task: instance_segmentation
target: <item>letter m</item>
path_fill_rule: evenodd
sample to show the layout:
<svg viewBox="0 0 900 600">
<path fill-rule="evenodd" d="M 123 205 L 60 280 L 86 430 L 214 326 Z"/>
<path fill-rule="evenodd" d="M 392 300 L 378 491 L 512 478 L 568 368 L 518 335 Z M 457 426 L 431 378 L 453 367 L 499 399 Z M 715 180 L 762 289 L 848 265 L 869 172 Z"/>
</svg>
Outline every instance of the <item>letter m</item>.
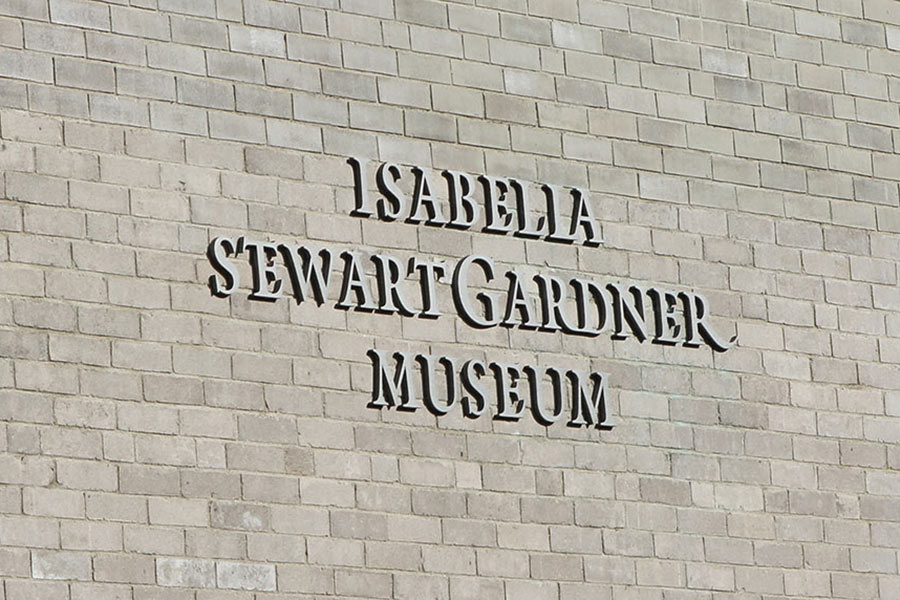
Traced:
<svg viewBox="0 0 900 600">
<path fill-rule="evenodd" d="M 607 391 L 606 378 L 604 374 L 596 372 L 592 373 L 588 379 L 583 372 L 570 370 L 566 373 L 572 385 L 572 418 L 567 424 L 572 427 L 578 427 L 594 425 L 598 429 L 612 429 L 613 425 L 607 420 L 606 399 Z M 589 381 L 592 385 L 591 389 L 587 389 Z"/>
<path fill-rule="evenodd" d="M 368 405 L 371 408 L 378 408 L 395 406 L 399 409 L 414 411 L 419 406 L 416 400 L 412 379 L 414 360 L 412 354 L 407 352 L 396 352 L 393 356 L 396 362 L 393 372 L 391 374 L 388 365 L 391 361 L 386 353 L 375 349 L 370 349 L 366 354 L 371 358 L 373 366 L 373 374 L 372 399 Z"/>
</svg>

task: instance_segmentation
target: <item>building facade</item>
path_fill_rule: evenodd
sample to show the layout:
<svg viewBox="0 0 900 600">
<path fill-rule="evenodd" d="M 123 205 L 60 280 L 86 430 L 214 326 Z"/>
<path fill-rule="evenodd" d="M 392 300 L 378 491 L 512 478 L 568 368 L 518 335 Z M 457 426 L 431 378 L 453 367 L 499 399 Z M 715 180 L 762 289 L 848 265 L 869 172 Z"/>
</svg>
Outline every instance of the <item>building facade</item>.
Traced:
<svg viewBox="0 0 900 600">
<path fill-rule="evenodd" d="M 0 0 L 0 600 L 243 600 L 328 598 L 681 600 L 900 599 L 900 126 L 900 1 L 884 0 Z"/>
</svg>

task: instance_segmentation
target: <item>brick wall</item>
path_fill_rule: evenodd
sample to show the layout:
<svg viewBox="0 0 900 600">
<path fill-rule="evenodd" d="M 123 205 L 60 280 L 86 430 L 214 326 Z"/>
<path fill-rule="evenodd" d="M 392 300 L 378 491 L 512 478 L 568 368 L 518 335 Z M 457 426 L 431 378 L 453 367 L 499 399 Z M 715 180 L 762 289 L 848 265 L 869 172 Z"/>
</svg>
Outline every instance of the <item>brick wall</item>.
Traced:
<svg viewBox="0 0 900 600">
<path fill-rule="evenodd" d="M 900 597 L 900 445 L 900 51 L 900 3 L 893 0 L 1 0 L 0 5 L 0 574 L 0 600 L 236 600 L 327 597 L 681 600 L 810 598 L 887 599 Z M 437 321 L 341 310 L 286 298 L 272 303 L 210 294 L 207 246 L 215 236 L 241 237 L 454 261 L 470 254 L 489 254 L 502 267 L 702 292 L 709 299 L 716 326 L 739 340 L 728 352 L 505 328 L 473 329 L 453 313 L 446 281 L 439 285 L 446 313 Z M 351 156 L 584 188 L 590 193 L 606 243 L 592 248 L 355 217 Z M 607 372 L 612 431 L 476 419 L 367 408 L 373 386 L 370 347 Z"/>
</svg>

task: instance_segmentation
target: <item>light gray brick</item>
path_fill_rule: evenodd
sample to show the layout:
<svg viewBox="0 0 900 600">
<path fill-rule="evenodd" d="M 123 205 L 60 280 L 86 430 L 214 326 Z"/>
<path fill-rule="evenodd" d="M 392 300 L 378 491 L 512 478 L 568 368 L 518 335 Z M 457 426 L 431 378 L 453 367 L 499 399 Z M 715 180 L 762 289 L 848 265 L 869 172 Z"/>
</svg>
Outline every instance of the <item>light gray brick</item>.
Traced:
<svg viewBox="0 0 900 600">
<path fill-rule="evenodd" d="M 111 14 L 111 30 L 114 32 L 143 38 L 147 38 L 166 41 L 170 36 L 169 21 L 165 14 L 155 13 L 148 11 L 114 6 L 110 8 Z"/>
<path fill-rule="evenodd" d="M 110 30 L 110 19 L 108 7 L 74 0 L 51 0 L 50 5 L 50 18 L 52 22 L 91 29 Z"/>
<path fill-rule="evenodd" d="M 207 560 L 164 558 L 156 558 L 156 581 L 162 586 L 202 588 L 208 588 L 215 587 L 215 565 L 213 561 Z"/>
<path fill-rule="evenodd" d="M 49 117 L 12 112 L 8 112 L 2 116 L 5 135 L 14 141 L 60 144 L 62 137 L 62 124 L 57 120 Z"/>
<path fill-rule="evenodd" d="M 82 554 L 58 552 L 34 551 L 32 555 L 32 576 L 37 579 L 55 579 L 89 581 L 91 577 L 91 562 L 89 554 Z"/>
</svg>

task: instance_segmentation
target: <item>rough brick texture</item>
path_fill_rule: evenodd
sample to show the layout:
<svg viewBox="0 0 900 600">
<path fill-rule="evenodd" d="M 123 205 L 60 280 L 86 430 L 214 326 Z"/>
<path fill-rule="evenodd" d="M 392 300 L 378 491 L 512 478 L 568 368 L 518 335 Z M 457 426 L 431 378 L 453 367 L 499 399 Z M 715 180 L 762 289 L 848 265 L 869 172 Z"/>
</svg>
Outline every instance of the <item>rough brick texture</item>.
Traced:
<svg viewBox="0 0 900 600">
<path fill-rule="evenodd" d="M 0 0 L 0 600 L 354 598 L 679 600 L 821 598 L 889 600 L 900 597 L 900 190 L 900 2 L 885 0 Z M 428 320 L 342 310 L 284 299 L 272 303 L 211 296 L 207 244 L 219 235 L 454 261 L 472 253 L 490 254 L 498 265 L 703 292 L 715 323 L 739 342 L 726 352 L 516 329 L 473 330 L 454 315 L 442 283 L 443 318 Z M 605 243 L 589 247 L 354 217 L 350 156 L 585 188 L 591 193 Z M 612 431 L 473 419 L 367 408 L 373 385 L 368 347 L 607 372 Z"/>
</svg>

